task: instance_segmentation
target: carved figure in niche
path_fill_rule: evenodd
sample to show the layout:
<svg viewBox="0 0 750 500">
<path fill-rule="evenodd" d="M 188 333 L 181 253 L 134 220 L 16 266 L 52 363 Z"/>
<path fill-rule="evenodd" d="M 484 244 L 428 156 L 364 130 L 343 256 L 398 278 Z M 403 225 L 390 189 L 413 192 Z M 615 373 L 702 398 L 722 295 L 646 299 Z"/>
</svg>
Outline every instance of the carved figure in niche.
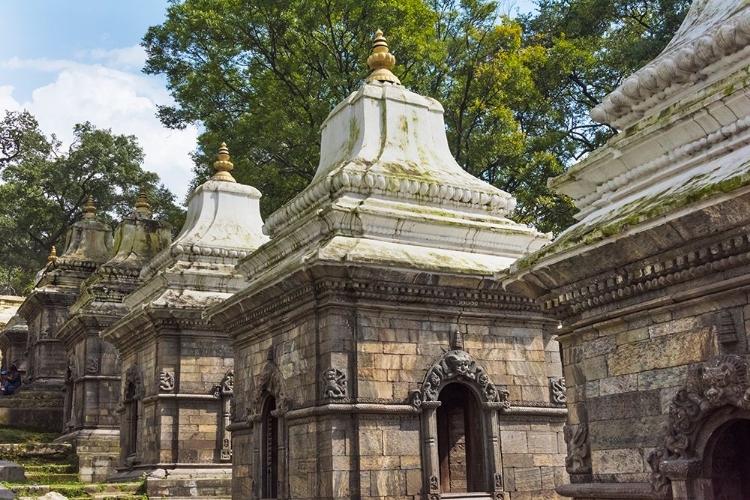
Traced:
<svg viewBox="0 0 750 500">
<path fill-rule="evenodd" d="M 159 375 L 159 390 L 163 392 L 168 392 L 173 390 L 175 386 L 175 379 L 174 372 L 162 371 Z"/>
<path fill-rule="evenodd" d="M 214 397 L 218 399 L 222 397 L 222 395 L 233 395 L 233 387 L 234 375 L 233 370 L 229 370 L 222 379 L 220 383 L 216 385 L 212 388 L 212 393 Z"/>
<path fill-rule="evenodd" d="M 586 423 L 582 423 L 574 425 L 564 425 L 564 436 L 567 446 L 566 469 L 569 474 L 583 474 L 591 472 L 590 450 L 588 440 L 588 427 Z"/>
<path fill-rule="evenodd" d="M 73 354 L 69 354 L 67 364 L 68 372 L 68 376 L 70 380 L 75 380 L 79 376 L 78 361 L 77 357 Z"/>
<path fill-rule="evenodd" d="M 689 371 L 685 385 L 677 392 L 670 404 L 666 435 L 662 445 L 649 455 L 648 462 L 652 470 L 651 482 L 657 491 L 663 491 L 668 488 L 669 482 L 660 469 L 661 462 L 665 460 L 689 460 L 695 456 L 694 444 L 696 436 L 703 424 L 718 408 L 730 406 L 746 410 L 750 408 L 750 391 L 747 379 L 747 366 L 743 357 L 732 354 L 723 354 L 695 366 Z"/>
<path fill-rule="evenodd" d="M 436 401 L 438 397 L 439 389 L 442 382 L 441 378 L 436 370 L 432 370 L 428 376 L 426 381 L 423 386 L 423 392 L 425 396 L 423 399 L 431 401 Z"/>
<path fill-rule="evenodd" d="M 559 378 L 550 378 L 550 386 L 551 402 L 555 404 L 563 404 L 567 403 L 565 377 Z"/>
<path fill-rule="evenodd" d="M 430 476 L 429 480 L 430 484 L 430 493 L 439 492 L 439 481 L 437 477 L 437 476 L 432 475 L 434 476 Z"/>
<path fill-rule="evenodd" d="M 86 372 L 89 373 L 94 374 L 98 372 L 99 370 L 99 361 L 93 358 L 88 358 L 86 364 Z"/>
<path fill-rule="evenodd" d="M 328 368 L 323 374 L 323 392 L 324 398 L 331 399 L 340 399 L 346 397 L 346 374 L 342 371 L 336 368 Z"/>
<path fill-rule="evenodd" d="M 416 390 L 418 391 L 412 391 L 410 394 L 409 400 L 409 404 L 415 408 L 419 409 L 421 407 L 422 403 L 422 397 L 420 391 Z"/>
<path fill-rule="evenodd" d="M 144 395 L 144 391 L 142 379 L 139 369 L 135 366 L 131 366 L 125 373 L 124 389 L 123 398 L 125 402 L 131 401 L 134 399 L 141 400 Z M 132 392 L 127 391 L 132 387 Z"/>
<path fill-rule="evenodd" d="M 234 375 L 233 370 L 231 370 L 226 373 L 221 383 L 221 388 L 224 393 L 232 393 L 233 389 Z"/>
</svg>

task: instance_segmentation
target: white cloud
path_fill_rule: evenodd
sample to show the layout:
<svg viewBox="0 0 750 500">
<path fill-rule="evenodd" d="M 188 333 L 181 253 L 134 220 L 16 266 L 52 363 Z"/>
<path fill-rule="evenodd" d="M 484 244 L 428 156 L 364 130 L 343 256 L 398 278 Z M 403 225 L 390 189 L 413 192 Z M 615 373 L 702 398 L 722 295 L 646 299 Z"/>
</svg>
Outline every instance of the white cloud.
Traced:
<svg viewBox="0 0 750 500">
<path fill-rule="evenodd" d="M 93 59 L 102 61 L 106 66 L 131 71 L 139 71 L 144 65 L 147 59 L 146 54 L 143 48 L 138 46 L 108 50 L 97 49 L 89 52 L 89 56 Z"/>
<path fill-rule="evenodd" d="M 12 94 L 14 87 L 9 85 L 0 86 L 0 110 L 19 111 L 23 109 L 19 103 L 13 99 Z"/>
<path fill-rule="evenodd" d="M 41 59 L 12 59 L 0 62 L 0 67 L 52 72 L 58 73 L 56 80 L 51 84 L 35 89 L 27 102 L 21 103 L 13 99 L 13 86 L 0 86 L 0 110 L 16 110 L 25 108 L 37 118 L 43 131 L 48 135 L 53 133 L 67 145 L 72 139 L 74 124 L 89 121 L 99 128 L 110 128 L 114 133 L 135 135 L 145 154 L 144 168 L 157 173 L 165 185 L 182 201 L 185 196 L 192 173 L 192 161 L 188 155 L 196 148 L 198 130 L 194 125 L 182 130 L 171 130 L 163 127 L 156 116 L 157 104 L 170 104 L 172 101 L 161 79 L 141 74 L 139 70 L 145 57 L 142 47 L 135 47 L 105 51 L 90 51 L 85 58 L 100 60 L 103 64 L 88 64 L 74 61 Z"/>
</svg>

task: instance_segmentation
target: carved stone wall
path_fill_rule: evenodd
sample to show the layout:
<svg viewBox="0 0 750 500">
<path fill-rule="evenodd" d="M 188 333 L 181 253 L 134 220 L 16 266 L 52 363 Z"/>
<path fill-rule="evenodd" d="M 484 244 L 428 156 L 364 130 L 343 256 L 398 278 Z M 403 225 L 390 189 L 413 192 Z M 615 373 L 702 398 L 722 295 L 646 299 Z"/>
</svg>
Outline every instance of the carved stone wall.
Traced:
<svg viewBox="0 0 750 500">
<path fill-rule="evenodd" d="M 483 463 L 488 467 L 482 491 L 500 495 L 551 494 L 554 486 L 565 481 L 562 421 L 565 412 L 551 403 L 547 374 L 559 368 L 559 348 L 553 337 L 553 325 L 524 304 L 506 308 L 507 298 L 494 295 L 446 310 L 446 303 L 425 299 L 417 286 L 410 295 L 369 293 L 376 283 L 356 282 L 350 285 L 330 278 L 311 283 L 301 283 L 255 310 L 230 311 L 228 328 L 235 343 L 236 388 L 236 408 L 232 426 L 234 460 L 233 489 L 236 499 L 260 496 L 261 404 L 266 393 L 274 395 L 286 439 L 279 449 L 292 473 L 279 475 L 284 498 L 429 496 L 431 476 L 440 477 L 439 466 L 429 458 L 437 446 L 434 417 L 440 391 L 448 385 L 459 384 L 476 397 L 480 407 L 479 427 L 483 436 Z M 463 332 L 463 350 L 455 343 L 456 331 Z M 316 301 L 324 297 L 329 305 L 316 310 Z M 335 269 L 320 269 L 318 273 L 336 274 Z M 445 294 L 461 293 L 444 287 Z"/>
</svg>

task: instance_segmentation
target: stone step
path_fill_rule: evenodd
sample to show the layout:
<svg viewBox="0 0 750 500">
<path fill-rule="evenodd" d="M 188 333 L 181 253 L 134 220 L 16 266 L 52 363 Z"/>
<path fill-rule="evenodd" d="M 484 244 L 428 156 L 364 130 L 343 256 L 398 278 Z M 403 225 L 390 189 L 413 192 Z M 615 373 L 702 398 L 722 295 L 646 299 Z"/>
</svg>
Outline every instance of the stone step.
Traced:
<svg viewBox="0 0 750 500">
<path fill-rule="evenodd" d="M 81 497 L 86 498 L 87 493 L 85 492 L 82 484 L 51 484 L 42 485 L 32 484 L 10 485 L 7 487 L 19 497 L 28 497 L 35 498 L 43 495 L 51 491 L 57 492 L 71 499 Z"/>
<path fill-rule="evenodd" d="M 27 468 L 26 473 L 27 483 L 36 484 L 48 484 L 71 483 L 79 482 L 79 478 L 77 473 L 62 473 L 40 472 L 30 472 Z"/>
<path fill-rule="evenodd" d="M 89 495 L 102 494 L 112 495 L 117 494 L 122 494 L 131 495 L 136 493 L 143 488 L 143 482 L 124 482 L 122 483 L 100 483 L 88 484 L 84 486 L 84 489 Z"/>
<path fill-rule="evenodd" d="M 39 464 L 25 465 L 25 470 L 29 473 L 41 473 L 41 472 L 62 474 L 63 473 L 77 473 L 77 468 L 75 464 L 67 463 L 51 463 L 49 464 Z"/>
<path fill-rule="evenodd" d="M 57 443 L 29 444 L 25 443 L 23 444 L 0 444 L 0 455 L 5 459 L 23 462 L 30 460 L 39 460 L 45 463 L 73 463 L 75 460 L 75 454 L 72 445 L 68 443 Z"/>
</svg>

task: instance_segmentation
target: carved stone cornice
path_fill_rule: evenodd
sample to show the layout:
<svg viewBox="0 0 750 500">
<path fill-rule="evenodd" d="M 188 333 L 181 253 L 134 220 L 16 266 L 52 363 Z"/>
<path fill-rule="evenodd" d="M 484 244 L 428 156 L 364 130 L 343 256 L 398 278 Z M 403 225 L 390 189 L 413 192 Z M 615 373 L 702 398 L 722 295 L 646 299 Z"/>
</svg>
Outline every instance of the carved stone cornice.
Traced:
<svg viewBox="0 0 750 500">
<path fill-rule="evenodd" d="M 28 322 L 35 316 L 40 313 L 43 308 L 49 307 L 66 309 L 75 301 L 77 294 L 72 290 L 67 290 L 63 291 L 59 290 L 43 288 L 36 288 L 26 299 L 21 305 L 18 310 L 18 314 Z"/>
<path fill-rule="evenodd" d="M 100 336 L 103 340 L 109 342 L 121 351 L 138 348 L 143 342 L 156 339 L 160 335 L 168 334 L 181 335 L 209 335 L 218 339 L 226 338 L 226 334 L 210 322 L 203 318 L 203 308 L 194 308 L 174 309 L 166 307 L 156 307 L 151 304 L 140 309 L 133 311 L 101 331 Z"/>
<path fill-rule="evenodd" d="M 737 234 L 680 252 L 668 254 L 668 258 L 656 259 L 648 259 L 623 268 L 616 269 L 605 275 L 599 275 L 580 280 L 538 297 L 538 301 L 543 311 L 548 311 L 560 319 L 565 319 L 605 305 L 633 298 L 691 280 L 714 275 L 718 272 L 724 271 L 750 263 L 750 231 Z"/>
<path fill-rule="evenodd" d="M 480 285 L 482 278 L 464 280 L 465 288 L 457 286 L 417 284 L 409 277 L 401 281 L 367 281 L 364 276 L 337 276 L 344 267 L 326 266 L 317 269 L 318 278 L 301 273 L 290 276 L 288 281 L 265 289 L 257 297 L 226 307 L 223 303 L 221 312 L 217 314 L 210 311 L 210 318 L 233 336 L 248 329 L 250 325 L 265 321 L 294 310 L 298 314 L 309 313 L 306 303 L 320 303 L 324 299 L 329 302 L 339 300 L 344 304 L 357 304 L 361 306 L 368 301 L 397 304 L 401 309 L 409 304 L 419 307 L 427 306 L 442 309 L 446 307 L 459 308 L 474 308 L 490 311 L 494 314 L 522 314 L 528 319 L 539 314 L 540 310 L 536 302 L 519 294 L 504 291 L 496 287 L 483 290 Z M 363 275 L 367 272 L 361 268 L 357 271 Z M 326 271 L 331 274 L 325 278 Z"/>
<path fill-rule="evenodd" d="M 73 316 L 60 326 L 55 333 L 55 338 L 63 342 L 69 350 L 78 341 L 88 335 L 97 335 L 116 321 L 121 316 L 116 316 L 99 313 L 91 313 L 87 314 L 77 314 Z"/>
</svg>

